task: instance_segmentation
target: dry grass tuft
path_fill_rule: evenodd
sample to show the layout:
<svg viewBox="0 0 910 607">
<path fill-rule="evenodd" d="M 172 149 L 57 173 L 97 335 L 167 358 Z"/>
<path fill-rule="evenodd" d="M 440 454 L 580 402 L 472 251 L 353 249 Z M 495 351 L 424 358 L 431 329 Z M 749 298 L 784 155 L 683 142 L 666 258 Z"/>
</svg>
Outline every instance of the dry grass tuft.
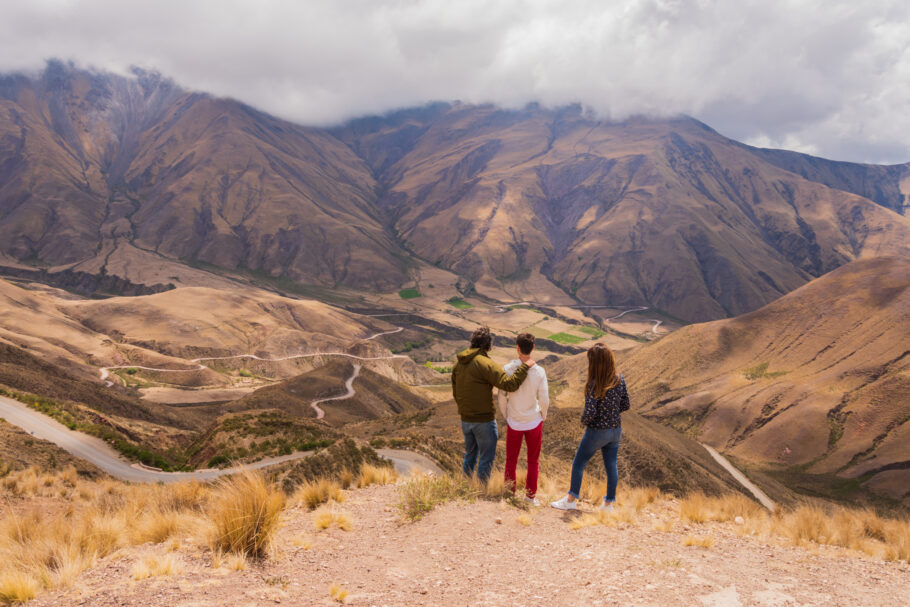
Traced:
<svg viewBox="0 0 910 607">
<path fill-rule="evenodd" d="M 421 518 L 440 504 L 461 499 L 472 500 L 477 496 L 477 491 L 472 483 L 461 477 L 455 478 L 448 475 L 417 475 L 399 487 L 399 499 L 398 507 L 406 518 L 413 521 Z"/>
<path fill-rule="evenodd" d="M 35 578 L 28 574 L 20 571 L 8 571 L 0 576 L 0 600 L 6 603 L 22 603 L 34 599 L 40 589 L 40 584 Z"/>
<path fill-rule="evenodd" d="M 761 506 L 752 500 L 739 494 L 729 494 L 718 497 L 710 497 L 700 493 L 694 493 L 680 500 L 680 518 L 696 523 L 703 523 L 709 521 L 725 522 L 734 520 L 737 516 L 741 516 L 745 519 L 768 518 L 768 512 Z"/>
<path fill-rule="evenodd" d="M 235 571 L 247 571 L 248 563 L 246 556 L 239 554 L 231 554 L 224 561 L 224 565 L 228 570 Z"/>
<path fill-rule="evenodd" d="M 533 520 L 532 516 L 528 513 L 522 513 L 516 519 L 521 525 L 525 526 L 529 526 L 532 524 Z"/>
<path fill-rule="evenodd" d="M 150 577 L 175 575 L 182 573 L 184 569 L 183 563 L 172 554 L 168 554 L 163 556 L 149 555 L 142 560 L 135 563 L 132 572 L 132 576 L 135 581 L 139 581 Z"/>
<path fill-rule="evenodd" d="M 362 488 L 374 484 L 378 484 L 383 485 L 395 483 L 398 478 L 397 470 L 390 466 L 376 466 L 369 464 L 365 464 L 362 468 L 359 476 L 357 480 L 357 486 Z"/>
<path fill-rule="evenodd" d="M 340 586 L 336 584 L 332 584 L 329 589 L 330 595 L 336 602 L 344 603 L 346 598 L 349 594 L 349 592 Z"/>
<path fill-rule="evenodd" d="M 301 485 L 294 494 L 293 501 L 310 510 L 313 510 L 319 506 L 330 501 L 343 502 L 345 498 L 344 492 L 341 487 L 337 482 L 323 478 L 307 482 Z"/>
<path fill-rule="evenodd" d="M 673 526 L 672 521 L 661 519 L 657 519 L 652 524 L 652 529 L 657 532 L 666 533 L 671 531 Z"/>
<path fill-rule="evenodd" d="M 710 536 L 695 536 L 690 534 L 685 537 L 681 543 L 685 546 L 693 546 L 707 549 L 711 547 L 715 544 L 715 539 Z"/>
<path fill-rule="evenodd" d="M 269 485 L 261 474 L 246 470 L 229 477 L 223 481 L 216 495 L 209 515 L 215 529 L 212 545 L 214 549 L 250 557 L 261 557 L 265 555 L 278 528 L 280 515 L 284 505 L 285 498 L 283 493 Z"/>
<path fill-rule="evenodd" d="M 353 521 L 350 516 L 343 512 L 337 511 L 333 508 L 325 507 L 316 511 L 313 518 L 314 524 L 317 530 L 329 529 L 333 524 L 343 531 L 350 531 L 353 527 Z"/>
</svg>

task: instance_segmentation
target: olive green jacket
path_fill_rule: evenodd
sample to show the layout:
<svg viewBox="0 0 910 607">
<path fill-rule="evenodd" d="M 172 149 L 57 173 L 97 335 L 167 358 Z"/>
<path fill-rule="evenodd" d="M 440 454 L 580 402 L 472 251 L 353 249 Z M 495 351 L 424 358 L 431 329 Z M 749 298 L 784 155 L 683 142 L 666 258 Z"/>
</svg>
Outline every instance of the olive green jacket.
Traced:
<svg viewBox="0 0 910 607">
<path fill-rule="evenodd" d="M 529 369 L 527 365 L 523 364 L 517 368 L 512 376 L 507 375 L 501 366 L 492 360 L 486 353 L 477 348 L 471 348 L 457 354 L 458 361 L 452 372 L 452 389 L 462 421 L 474 423 L 490 422 L 496 418 L 492 392 L 494 386 L 507 392 L 513 392 L 518 389 L 526 377 Z"/>
</svg>

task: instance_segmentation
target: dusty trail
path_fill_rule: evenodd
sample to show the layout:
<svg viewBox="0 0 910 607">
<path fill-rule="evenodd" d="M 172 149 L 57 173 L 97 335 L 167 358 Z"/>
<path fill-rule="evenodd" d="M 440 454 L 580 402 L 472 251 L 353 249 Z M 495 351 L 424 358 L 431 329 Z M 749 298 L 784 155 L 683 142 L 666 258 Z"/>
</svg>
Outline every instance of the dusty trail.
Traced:
<svg viewBox="0 0 910 607">
<path fill-rule="evenodd" d="M 311 403 L 310 404 L 316 413 L 316 419 L 322 419 L 325 415 L 325 411 L 318 406 L 320 403 L 339 400 L 343 400 L 354 396 L 356 392 L 353 387 L 353 383 L 360 373 L 361 365 L 357 364 L 353 364 L 353 373 L 345 382 L 346 391 L 343 395 L 316 400 Z"/>
<path fill-rule="evenodd" d="M 701 444 L 715 460 L 723 467 L 744 487 L 751 492 L 760 503 L 770 511 L 774 512 L 776 508 L 775 503 L 758 487 L 753 483 L 740 471 L 718 452 L 707 444 Z"/>
<path fill-rule="evenodd" d="M 100 378 L 109 387 L 114 384 L 107 379 L 110 375 L 110 370 L 131 368 L 162 372 L 191 372 L 208 369 L 200 362 L 207 361 L 242 359 L 250 359 L 265 362 L 280 362 L 297 359 L 312 358 L 323 356 L 337 356 L 362 361 L 367 361 L 401 359 L 409 359 L 404 355 L 396 355 L 377 357 L 363 357 L 341 352 L 316 352 L 276 358 L 264 358 L 252 353 L 233 355 L 221 357 L 205 357 L 192 359 L 188 362 L 197 363 L 197 367 L 190 369 L 177 369 L 155 368 L 137 365 L 124 365 L 104 367 L 100 371 Z M 403 331 L 403 327 L 398 327 L 392 330 L 376 333 L 357 341 L 369 341 L 385 335 L 394 334 Z"/>
<path fill-rule="evenodd" d="M 246 469 L 260 469 L 310 456 L 315 451 L 303 451 L 265 459 L 240 466 L 224 469 L 206 469 L 189 472 L 165 472 L 125 461 L 111 446 L 99 439 L 67 428 L 55 420 L 29 408 L 18 401 L 0 396 L 0 416 L 8 422 L 23 429 L 36 437 L 53 443 L 75 456 L 88 461 L 117 479 L 130 482 L 171 483 L 191 480 L 208 481 Z M 430 459 L 420 454 L 401 450 L 381 450 L 380 455 L 389 460 L 401 471 L 408 471 L 416 467 L 427 471 L 440 472 L 438 465 Z M 349 388 L 356 375 L 347 380 Z M 334 399 L 346 398 L 351 395 L 345 395 Z"/>
</svg>

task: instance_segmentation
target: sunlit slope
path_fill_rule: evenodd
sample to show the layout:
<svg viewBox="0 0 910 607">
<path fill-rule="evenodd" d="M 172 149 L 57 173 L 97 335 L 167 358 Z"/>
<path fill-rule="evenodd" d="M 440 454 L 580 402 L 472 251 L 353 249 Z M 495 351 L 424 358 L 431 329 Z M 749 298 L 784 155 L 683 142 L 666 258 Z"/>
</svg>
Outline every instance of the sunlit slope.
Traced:
<svg viewBox="0 0 910 607">
<path fill-rule="evenodd" d="M 801 466 L 808 472 L 860 477 L 868 486 L 901 499 L 910 487 L 910 396 L 910 259 L 892 257 L 856 261 L 816 280 L 760 310 L 732 319 L 686 327 L 655 343 L 633 350 L 621 363 L 635 398 L 635 408 L 648 416 L 661 419 L 696 435 L 699 439 L 736 456 L 759 463 Z"/>
<path fill-rule="evenodd" d="M 495 107 L 441 104 L 420 110 L 407 110 L 382 118 L 357 120 L 337 133 L 372 166 L 385 192 L 380 204 L 394 219 L 394 227 L 409 249 L 428 260 L 475 280 L 479 290 L 495 296 L 507 290 L 547 294 L 557 287 L 589 304 L 650 305 L 693 322 L 738 315 L 758 308 L 816 277 L 854 259 L 887 254 L 910 254 L 910 220 L 889 207 L 857 194 L 819 183 L 771 162 L 756 150 L 731 141 L 693 119 L 634 119 L 613 123 L 594 120 L 576 108 L 506 111 Z"/>
</svg>

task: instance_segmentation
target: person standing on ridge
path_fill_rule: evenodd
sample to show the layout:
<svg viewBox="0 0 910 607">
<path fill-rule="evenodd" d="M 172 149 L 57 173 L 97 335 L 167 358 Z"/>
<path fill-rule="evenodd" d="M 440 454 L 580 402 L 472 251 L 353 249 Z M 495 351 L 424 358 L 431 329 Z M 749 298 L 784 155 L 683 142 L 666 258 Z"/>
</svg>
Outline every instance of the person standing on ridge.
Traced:
<svg viewBox="0 0 910 607">
<path fill-rule="evenodd" d="M 485 483 L 489 478 L 494 460 L 498 433 L 492 391 L 493 387 L 512 393 L 519 388 L 527 376 L 529 370 L 535 363 L 529 358 L 517 367 L 510 377 L 488 354 L 492 346 L 492 336 L 488 327 L 481 327 L 474 331 L 471 338 L 470 347 L 457 355 L 457 362 L 452 371 L 452 389 L 461 419 L 465 443 L 465 453 L 463 463 L 463 471 L 466 476 L 472 476 L 476 465 L 478 479 Z"/>
<path fill-rule="evenodd" d="M 614 354 L 604 343 L 597 343 L 587 351 L 588 375 L 585 387 L 585 401 L 581 421 L 586 428 L 577 450 L 571 467 L 570 488 L 567 494 L 560 499 L 551 503 L 552 507 L 563 510 L 577 510 L 585 466 L 597 451 L 601 452 L 607 476 L 606 493 L 600 506 L 601 510 L 613 510 L 618 482 L 617 458 L 621 437 L 621 413 L 630 409 L 630 398 L 623 376 L 617 373 Z"/>
<path fill-rule="evenodd" d="M 526 500 L 536 507 L 540 505 L 536 497 L 539 468 L 539 456 L 541 451 L 543 422 L 546 418 L 549 405 L 548 383 L 546 373 L 539 363 L 528 371 L 527 378 L 517 391 L 510 393 L 500 390 L 498 397 L 499 409 L 507 423 L 506 458 L 504 475 L 506 486 L 516 492 L 516 468 L 523 441 L 527 443 L 527 475 L 525 484 Z M 505 365 L 504 370 L 511 375 L 524 361 L 529 360 L 535 344 L 534 335 L 527 333 L 519 334 L 516 340 L 518 358 Z"/>
</svg>

